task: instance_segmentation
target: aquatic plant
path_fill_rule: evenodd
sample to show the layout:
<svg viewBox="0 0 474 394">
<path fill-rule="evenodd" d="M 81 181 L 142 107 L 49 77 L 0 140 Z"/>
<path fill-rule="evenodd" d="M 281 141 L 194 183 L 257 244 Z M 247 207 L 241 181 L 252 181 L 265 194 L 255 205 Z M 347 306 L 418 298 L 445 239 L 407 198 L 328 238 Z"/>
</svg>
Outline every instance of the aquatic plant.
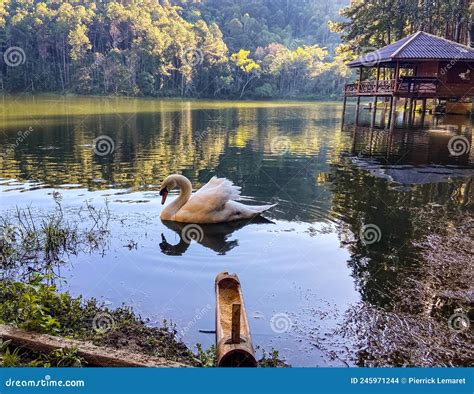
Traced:
<svg viewBox="0 0 474 394">
<path fill-rule="evenodd" d="M 216 366 L 217 359 L 216 358 L 216 349 L 214 345 L 212 345 L 209 349 L 205 350 L 203 350 L 202 346 L 199 342 L 197 345 L 196 343 L 197 353 L 197 359 L 198 359 L 201 366 L 207 368 Z"/>
<path fill-rule="evenodd" d="M 0 217 L 0 267 L 14 272 L 15 276 L 20 276 L 20 267 L 26 276 L 33 272 L 52 273 L 52 268 L 55 264 L 60 263 L 69 255 L 75 255 L 81 252 L 87 253 L 104 249 L 109 235 L 108 227 L 110 216 L 107 200 L 104 207 L 98 209 L 86 202 L 76 214 L 71 213 L 67 219 L 62 207 L 62 197 L 60 193 L 54 191 L 53 196 L 56 208 L 45 214 L 38 211 L 33 211 L 31 207 L 23 208 L 17 207 L 13 214 L 5 214 Z M 6 276 L 6 271 L 1 274 Z"/>
</svg>

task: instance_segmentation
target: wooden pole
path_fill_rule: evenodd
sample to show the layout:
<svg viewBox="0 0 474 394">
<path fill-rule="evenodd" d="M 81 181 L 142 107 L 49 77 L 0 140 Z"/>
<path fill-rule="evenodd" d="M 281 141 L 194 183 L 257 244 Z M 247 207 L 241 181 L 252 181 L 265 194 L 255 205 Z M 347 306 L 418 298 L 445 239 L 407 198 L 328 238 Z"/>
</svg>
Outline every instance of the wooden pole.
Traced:
<svg viewBox="0 0 474 394">
<path fill-rule="evenodd" d="M 392 129 L 392 122 L 393 104 L 393 96 L 391 96 L 390 99 L 389 110 L 389 114 L 388 125 L 387 127 L 391 129 Z"/>
<path fill-rule="evenodd" d="M 422 100 L 422 107 L 421 112 L 422 110 L 421 117 L 421 124 L 423 127 L 424 123 L 426 110 L 427 99 L 425 98 L 424 98 Z"/>
<path fill-rule="evenodd" d="M 403 122 L 405 125 L 406 120 L 407 108 L 408 102 L 408 98 L 406 98 L 404 99 L 403 116 Z"/>
<path fill-rule="evenodd" d="M 355 119 L 355 124 L 358 125 L 359 117 L 360 101 L 360 96 L 357 96 L 356 108 Z"/>
<path fill-rule="evenodd" d="M 377 96 L 375 96 L 374 99 L 374 103 L 373 107 L 371 123 L 371 127 L 374 127 L 376 117 L 377 103 Z"/>
<path fill-rule="evenodd" d="M 393 96 L 391 102 L 391 110 L 390 119 L 391 117 L 390 124 L 390 129 L 392 130 L 395 128 L 396 124 L 396 109 L 398 98 L 395 96 Z"/>
<path fill-rule="evenodd" d="M 384 128 L 385 126 L 386 115 L 387 105 L 387 97 L 384 97 L 383 100 L 384 100 L 382 109 L 381 120 L 381 127 Z"/>
<path fill-rule="evenodd" d="M 400 67 L 400 63 L 398 62 L 397 61 L 394 76 L 395 81 L 394 86 L 394 92 L 396 95 L 398 88 L 399 79 Z"/>
<path fill-rule="evenodd" d="M 232 317 L 231 340 L 232 344 L 239 344 L 240 342 L 240 327 L 241 305 L 239 304 L 232 304 Z"/>
<path fill-rule="evenodd" d="M 415 122 L 416 114 L 417 100 L 416 97 L 413 101 L 413 107 L 412 120 L 412 124 L 416 123 Z"/>
<path fill-rule="evenodd" d="M 413 121 L 412 117 L 413 111 L 413 98 L 410 98 L 409 101 L 409 111 L 408 115 L 409 115 L 408 119 L 408 123 L 411 124 L 412 124 L 412 119 Z"/>
<path fill-rule="evenodd" d="M 344 96 L 343 104 L 342 117 L 341 128 L 343 128 L 344 124 L 346 108 L 347 98 L 347 96 Z"/>
</svg>

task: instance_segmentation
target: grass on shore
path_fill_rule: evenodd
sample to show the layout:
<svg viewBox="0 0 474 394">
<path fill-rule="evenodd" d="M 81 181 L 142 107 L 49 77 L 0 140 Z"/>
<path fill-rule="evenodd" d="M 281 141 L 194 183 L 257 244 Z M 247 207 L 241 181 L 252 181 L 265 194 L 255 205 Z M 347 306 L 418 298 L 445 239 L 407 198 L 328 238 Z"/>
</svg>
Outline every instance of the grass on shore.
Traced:
<svg viewBox="0 0 474 394">
<path fill-rule="evenodd" d="M 178 338 L 175 326 L 164 321 L 161 327 L 150 327 L 126 305 L 115 309 L 109 309 L 95 299 L 85 300 L 81 297 L 73 298 L 67 293 L 58 293 L 55 285 L 45 283 L 51 278 L 35 275 L 26 283 L 18 282 L 0 281 L 0 323 L 12 325 L 26 330 L 80 340 L 89 341 L 98 346 L 106 346 L 141 354 L 159 357 L 197 367 L 215 367 L 215 346 L 205 350 L 198 343 L 196 355 Z M 78 356 L 76 349 L 59 349 L 49 354 L 36 354 L 13 346 L 7 341 L 0 343 L 0 365 L 4 367 L 13 366 L 73 367 L 86 366 L 84 360 Z M 259 367 L 282 367 L 286 366 L 280 359 L 277 351 L 273 350 L 268 354 L 263 351 L 263 356 L 259 363 Z"/>
<path fill-rule="evenodd" d="M 199 355 L 194 355 L 176 336 L 177 332 L 175 328 L 165 322 L 160 328 L 147 327 L 143 321 L 125 306 L 112 310 L 99 303 L 95 299 L 85 300 L 81 297 L 73 298 L 67 293 L 58 293 L 55 286 L 43 283 L 46 278 L 36 274 L 28 283 L 0 281 L 0 322 L 10 324 L 26 330 L 69 338 L 90 341 L 96 345 L 106 345 L 123 349 L 128 349 L 132 352 L 139 352 L 195 366 L 203 364 Z M 38 359 L 31 360 L 31 354 L 26 352 L 23 358 L 27 365 L 35 366 L 42 360 L 56 367 L 59 363 L 51 362 L 51 357 L 59 359 L 65 356 L 60 354 L 43 356 Z M 12 353 L 8 344 L 4 344 L 2 357 L 4 366 L 12 365 Z M 79 358 L 75 357 L 73 348 L 67 358 L 72 358 L 76 360 L 73 364 L 83 365 Z M 16 348 L 16 357 L 21 361 L 21 353 Z M 10 354 L 5 353 L 10 350 Z"/>
</svg>

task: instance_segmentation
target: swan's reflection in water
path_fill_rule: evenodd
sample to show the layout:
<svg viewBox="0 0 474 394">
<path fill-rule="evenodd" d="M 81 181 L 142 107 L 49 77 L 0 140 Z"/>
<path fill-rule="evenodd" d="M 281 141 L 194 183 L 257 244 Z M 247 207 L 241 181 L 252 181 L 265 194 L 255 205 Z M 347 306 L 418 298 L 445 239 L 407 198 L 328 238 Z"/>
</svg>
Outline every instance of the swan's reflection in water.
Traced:
<svg viewBox="0 0 474 394">
<path fill-rule="evenodd" d="M 226 223 L 212 224 L 192 224 L 169 221 L 161 221 L 165 226 L 177 233 L 180 239 L 178 243 L 174 244 L 170 244 L 162 232 L 161 237 L 162 241 L 159 245 L 162 253 L 172 256 L 180 256 L 185 254 L 191 243 L 190 238 L 203 246 L 212 250 L 220 255 L 224 255 L 235 247 L 239 245 L 238 240 L 229 240 L 230 236 L 236 231 L 250 224 L 273 224 L 273 222 L 262 217 L 258 217 L 252 219 L 235 221 Z M 189 236 L 189 231 L 186 230 L 186 226 L 192 226 L 195 236 Z"/>
</svg>

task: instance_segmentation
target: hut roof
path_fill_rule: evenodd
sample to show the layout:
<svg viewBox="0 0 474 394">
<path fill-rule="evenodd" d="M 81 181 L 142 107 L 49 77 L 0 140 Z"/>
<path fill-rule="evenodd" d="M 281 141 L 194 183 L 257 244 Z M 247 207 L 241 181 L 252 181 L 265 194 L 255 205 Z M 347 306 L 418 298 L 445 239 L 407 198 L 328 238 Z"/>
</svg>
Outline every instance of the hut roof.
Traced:
<svg viewBox="0 0 474 394">
<path fill-rule="evenodd" d="M 469 47 L 422 31 L 421 30 L 398 41 L 375 51 L 369 53 L 349 63 L 349 67 L 373 67 L 374 65 L 396 61 L 409 61 L 416 60 L 420 61 L 427 60 L 451 60 L 474 61 L 474 48 Z"/>
</svg>

